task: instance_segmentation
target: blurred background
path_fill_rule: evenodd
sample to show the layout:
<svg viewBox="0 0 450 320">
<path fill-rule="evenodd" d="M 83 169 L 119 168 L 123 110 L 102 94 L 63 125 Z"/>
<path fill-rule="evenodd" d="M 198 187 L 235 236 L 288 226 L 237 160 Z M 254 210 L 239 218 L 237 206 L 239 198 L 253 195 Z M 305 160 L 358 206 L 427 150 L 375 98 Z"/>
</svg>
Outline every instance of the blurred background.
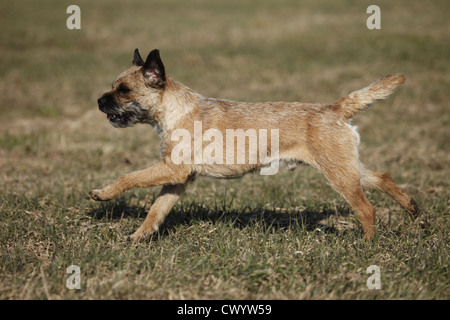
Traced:
<svg viewBox="0 0 450 320">
<path fill-rule="evenodd" d="M 114 131 L 97 109 L 96 100 L 111 84 L 118 74 L 130 66 L 133 50 L 139 48 L 143 56 L 156 47 L 160 50 L 168 74 L 206 96 L 246 101 L 277 101 L 330 102 L 387 74 L 397 72 L 405 74 L 407 81 L 399 93 L 356 118 L 362 137 L 362 158 L 368 165 L 380 170 L 389 170 L 424 193 L 428 190 L 447 197 L 449 160 L 449 43 L 450 23 L 447 17 L 449 6 L 448 1 L 380 1 L 381 30 L 369 30 L 366 26 L 368 1 L 188 1 L 76 1 L 81 10 L 81 30 L 67 30 L 66 21 L 71 15 L 65 12 L 71 1 L 19 1 L 1 4 L 0 121 L 0 166 L 3 180 L 12 183 L 10 190 L 22 187 L 22 179 L 31 179 L 30 183 L 37 188 L 42 187 L 41 174 L 86 169 L 90 172 L 73 172 L 72 180 L 91 174 L 91 166 L 107 166 L 112 152 L 148 164 L 160 154 L 150 147 L 140 148 L 143 143 L 157 143 L 156 136 L 146 127 Z"/>
<path fill-rule="evenodd" d="M 149 126 L 141 126 L 119 130 L 109 125 L 104 114 L 98 111 L 96 100 L 104 92 L 110 89 L 112 81 L 131 64 L 134 49 L 138 47 L 143 57 L 154 48 L 159 48 L 168 74 L 203 95 L 245 101 L 274 101 L 331 102 L 387 74 L 397 72 L 405 74 L 407 82 L 396 94 L 353 119 L 361 135 L 361 159 L 371 169 L 390 172 L 403 189 L 417 199 L 434 223 L 448 229 L 450 154 L 449 108 L 450 92 L 450 1 L 376 1 L 381 10 L 381 30 L 368 30 L 366 8 L 374 1 L 288 0 L 239 1 L 235 0 L 206 1 L 157 0 L 35 1 L 20 0 L 0 2 L 0 204 L 3 243 L 11 243 L 13 225 L 36 231 L 36 218 L 23 218 L 23 212 L 46 212 L 52 216 L 62 213 L 75 221 L 70 212 L 83 215 L 97 207 L 86 196 L 90 189 L 102 186 L 121 174 L 157 163 L 159 155 L 158 137 Z M 181 203 L 225 203 L 232 198 L 231 208 L 267 208 L 285 210 L 334 206 L 345 208 L 345 203 L 326 185 L 325 180 L 312 169 L 300 168 L 293 173 L 283 172 L 274 177 L 247 177 L 238 181 L 198 181 Z M 375 193 L 369 197 L 381 215 L 402 210 L 386 196 Z M 151 201 L 157 190 L 134 190 L 125 195 L 143 209 Z M 73 3 L 81 8 L 81 30 L 68 30 L 66 9 Z M 127 233 L 138 225 L 137 220 Z"/>
</svg>

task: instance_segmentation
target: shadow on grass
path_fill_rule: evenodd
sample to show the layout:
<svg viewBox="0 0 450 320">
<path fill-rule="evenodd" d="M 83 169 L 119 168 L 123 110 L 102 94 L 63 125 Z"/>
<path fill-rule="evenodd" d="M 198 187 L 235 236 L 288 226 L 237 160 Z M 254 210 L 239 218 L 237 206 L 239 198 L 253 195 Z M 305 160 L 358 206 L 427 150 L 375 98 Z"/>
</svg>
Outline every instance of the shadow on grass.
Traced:
<svg viewBox="0 0 450 320">
<path fill-rule="evenodd" d="M 226 208 L 226 206 L 219 207 L 214 205 L 207 205 L 200 203 L 193 202 L 191 203 L 179 205 L 174 207 L 160 228 L 158 233 L 158 237 L 164 236 L 177 227 L 181 225 L 191 225 L 197 221 L 207 221 L 213 224 L 222 223 L 228 224 L 241 229 L 257 225 L 262 226 L 265 231 L 274 232 L 281 229 L 296 228 L 302 229 L 306 231 L 313 231 L 319 228 L 326 233 L 336 233 L 341 232 L 334 228 L 321 222 L 331 215 L 349 216 L 350 210 L 346 207 L 331 208 L 323 207 L 311 209 L 295 210 L 273 210 L 262 208 L 255 208 L 247 207 L 239 209 Z M 87 211 L 88 215 L 95 219 L 106 219 L 115 220 L 127 218 L 136 218 L 141 220 L 145 218 L 151 202 L 144 206 L 130 204 L 128 200 L 122 197 L 112 201 L 101 203 Z"/>
</svg>

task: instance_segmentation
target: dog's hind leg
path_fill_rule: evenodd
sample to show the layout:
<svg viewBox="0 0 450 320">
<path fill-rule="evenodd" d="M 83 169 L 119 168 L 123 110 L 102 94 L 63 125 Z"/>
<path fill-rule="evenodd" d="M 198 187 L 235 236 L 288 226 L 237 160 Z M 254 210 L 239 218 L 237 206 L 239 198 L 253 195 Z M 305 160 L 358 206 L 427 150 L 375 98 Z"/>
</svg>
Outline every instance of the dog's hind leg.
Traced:
<svg viewBox="0 0 450 320">
<path fill-rule="evenodd" d="M 370 203 L 364 194 L 360 181 L 359 175 L 355 168 L 340 166 L 334 166 L 331 169 L 330 167 L 320 169 L 330 184 L 347 202 L 355 212 L 364 230 L 364 238 L 372 238 L 375 233 L 375 229 L 376 215 L 374 207 Z"/>
<path fill-rule="evenodd" d="M 355 212 L 364 230 L 364 238 L 372 238 L 375 233 L 375 227 L 376 217 L 375 210 L 364 194 L 361 183 L 359 168 L 359 157 L 358 153 L 359 137 L 354 127 L 347 125 L 335 130 L 330 135 L 330 130 L 325 126 L 316 126 L 310 129 L 308 140 L 311 159 L 309 163 L 320 171 L 325 176 L 329 183 L 347 202 Z"/>
<path fill-rule="evenodd" d="M 380 173 L 374 172 L 366 168 L 361 164 L 360 166 L 361 182 L 363 187 L 374 188 L 383 192 L 387 194 L 393 198 L 397 202 L 414 218 L 418 218 L 420 211 L 415 200 L 410 197 L 399 188 L 392 179 L 389 173 Z"/>
</svg>

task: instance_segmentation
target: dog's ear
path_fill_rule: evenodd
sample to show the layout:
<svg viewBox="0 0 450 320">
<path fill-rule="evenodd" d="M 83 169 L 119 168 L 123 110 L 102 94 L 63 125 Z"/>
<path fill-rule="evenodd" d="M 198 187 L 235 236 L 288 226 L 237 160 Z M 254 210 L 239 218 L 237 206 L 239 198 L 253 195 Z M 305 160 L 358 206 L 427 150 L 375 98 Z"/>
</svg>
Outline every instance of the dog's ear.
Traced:
<svg viewBox="0 0 450 320">
<path fill-rule="evenodd" d="M 143 66 L 142 71 L 145 78 L 149 81 L 151 86 L 158 87 L 164 87 L 166 78 L 165 73 L 165 69 L 159 54 L 159 50 L 153 49 L 149 54 Z"/>
<path fill-rule="evenodd" d="M 140 54 L 137 48 L 136 50 L 135 48 L 134 55 L 132 63 L 134 66 L 138 66 L 139 67 L 144 65 L 144 61 L 140 55 Z"/>
</svg>

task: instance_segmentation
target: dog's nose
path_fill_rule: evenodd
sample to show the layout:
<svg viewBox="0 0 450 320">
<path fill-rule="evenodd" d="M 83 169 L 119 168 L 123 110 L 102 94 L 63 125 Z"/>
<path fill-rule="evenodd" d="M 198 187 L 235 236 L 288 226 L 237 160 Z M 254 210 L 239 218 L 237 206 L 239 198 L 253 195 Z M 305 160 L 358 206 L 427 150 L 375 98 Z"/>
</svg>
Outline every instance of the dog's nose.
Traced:
<svg viewBox="0 0 450 320">
<path fill-rule="evenodd" d="M 102 107 L 104 103 L 104 98 L 102 97 L 97 100 L 99 108 L 103 108 Z"/>
</svg>

